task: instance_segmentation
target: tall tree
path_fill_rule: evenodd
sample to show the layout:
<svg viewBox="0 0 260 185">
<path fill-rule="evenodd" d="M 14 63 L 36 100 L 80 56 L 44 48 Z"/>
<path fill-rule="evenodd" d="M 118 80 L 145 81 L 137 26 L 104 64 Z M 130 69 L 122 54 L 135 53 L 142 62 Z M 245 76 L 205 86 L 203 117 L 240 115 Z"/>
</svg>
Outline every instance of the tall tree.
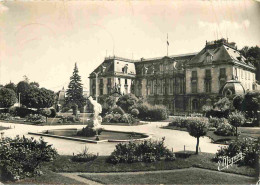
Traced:
<svg viewBox="0 0 260 185">
<path fill-rule="evenodd" d="M 5 108 L 13 106 L 17 101 L 16 95 L 14 91 L 11 89 L 5 88 L 1 88 L 0 91 L 0 107 L 4 107 Z"/>
<path fill-rule="evenodd" d="M 15 84 L 11 82 L 7 84 L 3 87 L 10 89 L 11 89 L 16 93 L 17 92 L 17 88 Z"/>
<path fill-rule="evenodd" d="M 75 65 L 73 73 L 71 77 L 70 78 L 70 82 L 68 86 L 68 88 L 66 92 L 66 104 L 71 106 L 69 107 L 73 108 L 73 111 L 75 115 L 77 111 L 77 108 L 83 108 L 86 103 L 86 100 L 83 95 L 83 89 L 81 81 L 81 78 L 79 74 L 78 68 L 76 62 Z"/>
</svg>

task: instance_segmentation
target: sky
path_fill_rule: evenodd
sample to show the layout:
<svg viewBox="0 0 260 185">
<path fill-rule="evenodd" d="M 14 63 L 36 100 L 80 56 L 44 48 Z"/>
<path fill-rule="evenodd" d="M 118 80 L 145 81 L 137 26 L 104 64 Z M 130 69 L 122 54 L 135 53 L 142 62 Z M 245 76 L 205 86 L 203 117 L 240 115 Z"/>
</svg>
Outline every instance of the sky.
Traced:
<svg viewBox="0 0 260 185">
<path fill-rule="evenodd" d="M 63 87 L 67 88 L 75 63 L 77 63 L 84 89 L 88 91 L 88 76 L 95 68 L 103 62 L 105 57 L 114 55 L 131 59 L 160 57 L 167 55 L 167 33 L 169 44 L 169 55 L 191 53 L 200 51 L 205 46 L 205 42 L 223 38 L 236 42 L 239 49 L 245 46 L 260 46 L 260 3 L 252 0 L 222 1 L 139 1 L 131 1 L 126 1 L 40 1 L 36 2 L 28 1 L 0 1 L 0 84 L 4 84 L 11 82 L 17 83 L 22 80 L 25 74 L 31 81 L 36 81 L 43 87 L 57 91 Z"/>
</svg>

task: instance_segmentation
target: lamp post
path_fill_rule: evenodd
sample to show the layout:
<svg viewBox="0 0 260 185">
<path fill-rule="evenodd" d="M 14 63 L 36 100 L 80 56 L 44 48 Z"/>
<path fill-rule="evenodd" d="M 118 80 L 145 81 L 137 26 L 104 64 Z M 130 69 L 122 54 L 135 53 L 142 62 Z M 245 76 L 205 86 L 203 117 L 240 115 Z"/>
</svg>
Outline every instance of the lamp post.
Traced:
<svg viewBox="0 0 260 185">
<path fill-rule="evenodd" d="M 100 72 L 101 71 L 97 72 L 93 72 L 96 76 L 96 100 L 98 103 L 98 84 L 97 86 L 98 82 L 98 75 Z"/>
</svg>

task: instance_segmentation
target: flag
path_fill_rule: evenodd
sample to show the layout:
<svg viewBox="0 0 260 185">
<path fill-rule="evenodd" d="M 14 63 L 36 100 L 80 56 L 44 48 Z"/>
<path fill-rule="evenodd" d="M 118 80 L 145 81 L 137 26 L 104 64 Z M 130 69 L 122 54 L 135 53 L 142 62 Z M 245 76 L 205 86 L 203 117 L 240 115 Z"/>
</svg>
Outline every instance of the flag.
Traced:
<svg viewBox="0 0 260 185">
<path fill-rule="evenodd" d="M 168 36 L 168 32 L 167 35 L 167 44 L 169 47 Z"/>
</svg>

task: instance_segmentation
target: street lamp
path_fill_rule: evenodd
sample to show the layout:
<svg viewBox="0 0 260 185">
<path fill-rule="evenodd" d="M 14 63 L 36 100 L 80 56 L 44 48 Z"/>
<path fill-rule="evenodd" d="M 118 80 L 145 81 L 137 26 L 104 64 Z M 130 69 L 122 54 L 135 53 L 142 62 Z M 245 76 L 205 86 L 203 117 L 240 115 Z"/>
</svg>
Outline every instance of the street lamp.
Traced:
<svg viewBox="0 0 260 185">
<path fill-rule="evenodd" d="M 98 103 L 98 84 L 97 86 L 98 82 L 98 75 L 100 72 L 101 71 L 97 72 L 93 72 L 96 76 L 96 100 Z"/>
</svg>

